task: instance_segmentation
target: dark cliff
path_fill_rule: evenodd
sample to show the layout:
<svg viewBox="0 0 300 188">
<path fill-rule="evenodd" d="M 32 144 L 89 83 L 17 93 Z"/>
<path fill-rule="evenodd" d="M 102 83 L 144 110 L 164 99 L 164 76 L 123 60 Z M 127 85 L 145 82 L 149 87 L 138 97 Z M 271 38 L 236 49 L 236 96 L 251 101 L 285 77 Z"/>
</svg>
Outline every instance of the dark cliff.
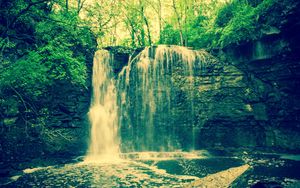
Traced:
<svg viewBox="0 0 300 188">
<path fill-rule="evenodd" d="M 290 19 L 278 28 L 271 28 L 272 32 L 267 32 L 260 38 L 256 40 L 226 47 L 212 52 L 220 61 L 203 71 L 196 70 L 194 76 L 194 82 L 192 86 L 188 84 L 188 77 L 179 70 L 171 75 L 173 81 L 172 90 L 173 94 L 172 103 L 172 114 L 165 119 L 157 122 L 157 134 L 163 130 L 172 130 L 168 128 L 158 128 L 173 126 L 182 149 L 191 149 L 193 144 L 195 149 L 210 148 L 243 148 L 274 151 L 299 151 L 300 145 L 299 124 L 299 75 L 299 41 L 299 20 Z M 119 72 L 132 53 L 121 53 L 110 48 L 111 52 L 117 57 L 113 67 Z M 127 145 L 135 141 L 135 149 L 140 148 L 129 132 L 133 132 L 123 127 L 121 131 L 122 141 Z M 186 113 L 192 115 L 190 106 L 191 100 L 187 98 L 192 91 L 193 95 L 193 116 L 185 117 Z M 135 130 L 142 129 L 137 122 L 131 122 L 131 126 L 136 124 Z M 153 139 L 161 142 L 159 134 Z M 143 135 L 136 135 L 137 139 Z M 135 112 L 129 112 L 134 116 Z M 165 135 L 170 133 L 163 131 Z M 156 116 L 157 121 L 160 116 Z"/>
</svg>

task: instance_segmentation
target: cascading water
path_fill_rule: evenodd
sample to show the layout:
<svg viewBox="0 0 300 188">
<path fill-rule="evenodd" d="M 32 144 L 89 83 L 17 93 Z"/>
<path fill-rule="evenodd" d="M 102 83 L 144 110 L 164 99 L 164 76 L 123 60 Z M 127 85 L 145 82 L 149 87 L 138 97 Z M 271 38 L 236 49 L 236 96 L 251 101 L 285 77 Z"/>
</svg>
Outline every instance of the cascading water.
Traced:
<svg viewBox="0 0 300 188">
<path fill-rule="evenodd" d="M 205 51 L 197 51 L 178 46 L 165 46 L 161 45 L 156 47 L 147 47 L 127 64 L 120 73 L 116 83 L 111 69 L 112 59 L 110 53 L 104 50 L 97 51 L 94 58 L 93 73 L 93 95 L 89 115 L 91 126 L 91 140 L 86 161 L 110 160 L 119 158 L 119 150 L 118 127 L 120 127 L 120 132 L 122 140 L 121 147 L 123 152 L 148 151 L 175 151 L 179 149 L 190 150 L 194 149 L 197 134 L 195 124 L 197 111 L 194 104 L 194 94 L 195 74 L 199 72 L 209 64 L 214 63 L 215 59 Z"/>
<path fill-rule="evenodd" d="M 119 143 L 117 134 L 118 130 L 117 103 L 117 98 L 115 85 L 110 65 L 110 53 L 105 50 L 99 50 L 94 54 L 93 69 L 92 83 L 93 89 L 93 93 L 91 105 L 89 112 L 89 116 L 91 127 L 91 136 L 89 149 L 88 154 L 85 159 L 85 161 L 100 161 L 115 160 L 119 158 Z"/>
<path fill-rule="evenodd" d="M 207 64 L 214 62 L 216 60 L 205 51 L 201 50 L 197 51 L 191 50 L 187 48 L 178 46 L 161 46 L 146 48 L 138 55 L 129 62 L 128 66 L 123 68 L 119 75 L 118 82 L 118 98 L 119 112 L 120 116 L 119 121 L 122 132 L 122 150 L 127 151 L 172 151 L 183 148 L 190 150 L 194 148 L 195 140 L 195 119 L 194 98 L 194 74 L 205 68 Z M 181 117 L 175 117 L 174 111 L 182 111 Z M 178 82 L 182 82 L 183 87 L 177 87 Z"/>
</svg>

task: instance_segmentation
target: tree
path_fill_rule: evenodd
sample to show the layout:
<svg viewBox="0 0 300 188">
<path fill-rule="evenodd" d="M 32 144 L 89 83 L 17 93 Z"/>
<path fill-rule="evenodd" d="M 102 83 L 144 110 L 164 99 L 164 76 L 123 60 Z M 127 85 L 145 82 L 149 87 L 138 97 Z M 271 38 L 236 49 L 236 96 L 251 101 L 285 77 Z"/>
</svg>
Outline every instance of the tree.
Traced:
<svg viewBox="0 0 300 188">
<path fill-rule="evenodd" d="M 184 45 L 183 27 L 182 24 L 183 24 L 182 21 L 182 16 L 178 10 L 178 9 L 177 5 L 176 0 L 172 0 L 172 5 L 176 19 L 179 32 L 180 36 L 180 45 Z"/>
<path fill-rule="evenodd" d="M 151 35 L 150 30 L 149 22 L 145 14 L 145 2 L 143 0 L 139 0 L 139 4 L 141 17 L 142 17 L 145 25 L 146 25 L 148 37 L 148 45 L 152 45 Z"/>
<path fill-rule="evenodd" d="M 16 29 L 16 22 L 18 22 L 21 18 L 26 19 L 25 17 L 28 13 L 33 12 L 40 13 L 38 12 L 37 12 L 37 8 L 42 8 L 46 6 L 49 1 L 50 0 L 39 0 L 37 1 L 28 1 L 30 2 L 24 1 L 13 1 L 9 2 L 3 1 L 1 3 L 1 7 L 3 7 L 3 10 L 1 14 L 1 23 L 4 24 L 1 28 L 1 38 L 4 38 L 9 36 L 8 32 L 9 30 L 18 29 L 17 27 Z"/>
<path fill-rule="evenodd" d="M 120 7 L 120 4 L 115 0 L 99 0 L 94 4 L 88 7 L 87 8 L 87 18 L 86 18 L 90 25 L 92 26 L 93 30 L 97 37 L 99 42 L 98 42 L 100 46 L 111 45 L 113 40 L 111 40 L 111 38 L 115 38 L 116 32 L 114 32 L 117 26 L 119 19 L 118 19 L 120 12 L 118 11 Z M 113 7 L 115 8 L 110 8 Z"/>
<path fill-rule="evenodd" d="M 152 43 L 151 33 L 149 20 L 146 15 L 146 9 L 148 8 L 146 5 L 146 1 L 142 0 L 135 1 L 133 0 L 122 4 L 125 17 L 123 19 L 127 29 L 130 34 L 131 39 L 131 43 L 133 47 L 151 45 Z M 146 36 L 147 38 L 147 43 L 146 40 Z"/>
<path fill-rule="evenodd" d="M 158 16 L 159 28 L 159 43 L 162 39 L 161 40 L 162 27 L 162 19 L 163 21 L 162 14 L 162 4 L 161 0 L 157 0 L 157 12 Z"/>
<path fill-rule="evenodd" d="M 70 10 L 69 9 L 69 0 L 66 0 L 65 3 L 66 7 L 66 11 Z"/>
</svg>

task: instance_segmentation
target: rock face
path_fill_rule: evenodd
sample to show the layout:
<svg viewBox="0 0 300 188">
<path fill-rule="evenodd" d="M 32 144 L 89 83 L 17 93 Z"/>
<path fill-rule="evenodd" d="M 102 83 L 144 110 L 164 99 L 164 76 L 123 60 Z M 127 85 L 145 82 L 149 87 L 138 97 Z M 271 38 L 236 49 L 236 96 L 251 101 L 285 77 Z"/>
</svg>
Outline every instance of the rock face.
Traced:
<svg viewBox="0 0 300 188">
<path fill-rule="evenodd" d="M 293 92 L 297 91 L 297 77 L 294 73 L 289 73 L 289 66 L 297 66 L 296 62 L 289 62 L 282 60 L 287 63 L 282 65 L 282 61 L 277 62 L 270 59 L 269 60 L 253 62 L 239 62 L 231 59 L 234 65 L 226 64 L 223 70 L 220 74 L 220 81 L 216 83 L 210 83 L 213 90 L 202 91 L 198 94 L 208 100 L 208 110 L 202 111 L 201 117 L 205 117 L 208 119 L 200 130 L 199 139 L 200 146 L 211 147 L 219 146 L 232 147 L 254 147 L 290 149 L 299 149 L 299 123 L 297 116 L 297 102 L 298 94 Z"/>
<path fill-rule="evenodd" d="M 220 58 L 225 60 L 226 64 L 220 73 L 221 78 L 219 83 L 211 83 L 210 88 L 217 85 L 216 90 L 210 90 L 206 91 L 212 98 L 210 106 L 212 110 L 204 112 L 204 116 L 209 117 L 200 131 L 199 137 L 200 139 L 199 145 L 207 147 L 221 146 L 238 147 L 252 147 L 273 148 L 291 150 L 299 150 L 300 146 L 299 98 L 299 80 L 300 76 L 299 71 L 300 65 L 299 61 L 298 48 L 293 45 L 295 39 L 287 38 L 283 35 L 267 36 L 258 41 L 251 42 L 238 46 L 232 46 L 224 50 L 218 54 Z M 202 95 L 206 92 L 199 92 Z"/>
<path fill-rule="evenodd" d="M 300 100 L 300 78 L 300 69 L 299 42 L 299 36 L 290 31 L 290 27 L 299 32 L 299 23 L 293 21 L 292 25 L 285 26 L 288 30 L 283 29 L 274 33 L 268 33 L 259 40 L 253 41 L 238 45 L 234 45 L 212 53 L 219 58 L 219 62 L 209 66 L 204 70 L 194 69 L 193 83 L 189 82 L 190 76 L 185 74 L 181 69 L 173 69 L 171 76 L 172 83 L 171 106 L 169 110 L 165 109 L 156 113 L 165 115 L 155 115 L 148 119 L 148 125 L 154 123 L 154 129 L 147 129 L 152 132 L 150 136 L 145 131 L 146 127 L 140 113 L 144 108 L 136 101 L 143 100 L 143 96 L 138 96 L 135 90 L 144 90 L 135 84 L 144 79 L 140 76 L 133 76 L 134 83 L 130 83 L 129 99 L 122 102 L 129 102 L 130 108 L 126 107 L 127 114 L 119 114 L 126 118 L 121 120 L 121 135 L 123 151 L 145 150 L 142 145 L 151 145 L 145 137 L 152 137 L 152 147 L 145 147 L 149 150 L 171 150 L 170 147 L 158 147 L 168 144 L 166 136 L 171 134 L 175 135 L 176 139 L 168 138 L 173 149 L 180 148 L 185 150 L 207 148 L 225 148 L 230 147 L 269 150 L 300 151 L 300 124 L 299 120 Z M 137 71 L 133 64 L 131 71 Z M 148 113 L 146 109 L 150 109 L 151 105 L 145 104 L 150 106 L 143 110 Z M 148 54 L 150 59 L 155 57 Z M 163 91 L 159 91 L 156 87 L 157 92 L 165 93 Z M 165 104 L 170 104 L 165 99 Z"/>
<path fill-rule="evenodd" d="M 289 31 L 283 30 L 280 34 L 276 33 L 271 35 L 267 35 L 259 40 L 246 43 L 242 45 L 227 47 L 217 55 L 227 63 L 223 69 L 221 86 L 217 92 L 224 97 L 216 99 L 220 101 L 212 112 L 213 116 L 205 124 L 200 132 L 200 136 L 201 140 L 200 145 L 208 147 L 215 146 L 250 147 L 275 148 L 279 149 L 299 151 L 300 147 L 299 97 L 300 75 L 299 71 L 300 65 L 299 47 L 296 45 L 299 41 L 299 36 Z M 296 22 L 289 26 L 299 31 L 299 23 Z M 227 105 L 225 98 L 229 99 Z"/>
</svg>

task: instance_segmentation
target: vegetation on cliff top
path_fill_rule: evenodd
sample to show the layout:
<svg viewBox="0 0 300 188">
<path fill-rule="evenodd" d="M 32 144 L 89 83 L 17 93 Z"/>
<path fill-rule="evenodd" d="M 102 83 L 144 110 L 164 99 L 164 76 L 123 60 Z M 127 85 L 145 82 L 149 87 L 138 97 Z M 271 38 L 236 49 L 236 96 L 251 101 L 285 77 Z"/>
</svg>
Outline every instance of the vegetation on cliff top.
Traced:
<svg viewBox="0 0 300 188">
<path fill-rule="evenodd" d="M 285 1 L 269 0 L 256 0 L 252 1 L 246 0 L 232 0 L 225 3 L 215 3 L 211 2 L 210 7 L 205 8 L 210 12 L 208 13 L 204 11 L 197 15 L 190 16 L 183 26 L 184 30 L 183 34 L 185 39 L 185 45 L 197 48 L 209 48 L 224 47 L 232 44 L 236 44 L 260 38 L 263 34 L 279 33 L 281 28 L 287 21 L 288 16 L 292 14 L 296 9 L 298 3 L 294 0 L 290 1 L 284 0 Z M 179 37 L 179 29 L 170 23 L 163 28 L 163 36 L 162 43 L 180 44 Z"/>
</svg>

